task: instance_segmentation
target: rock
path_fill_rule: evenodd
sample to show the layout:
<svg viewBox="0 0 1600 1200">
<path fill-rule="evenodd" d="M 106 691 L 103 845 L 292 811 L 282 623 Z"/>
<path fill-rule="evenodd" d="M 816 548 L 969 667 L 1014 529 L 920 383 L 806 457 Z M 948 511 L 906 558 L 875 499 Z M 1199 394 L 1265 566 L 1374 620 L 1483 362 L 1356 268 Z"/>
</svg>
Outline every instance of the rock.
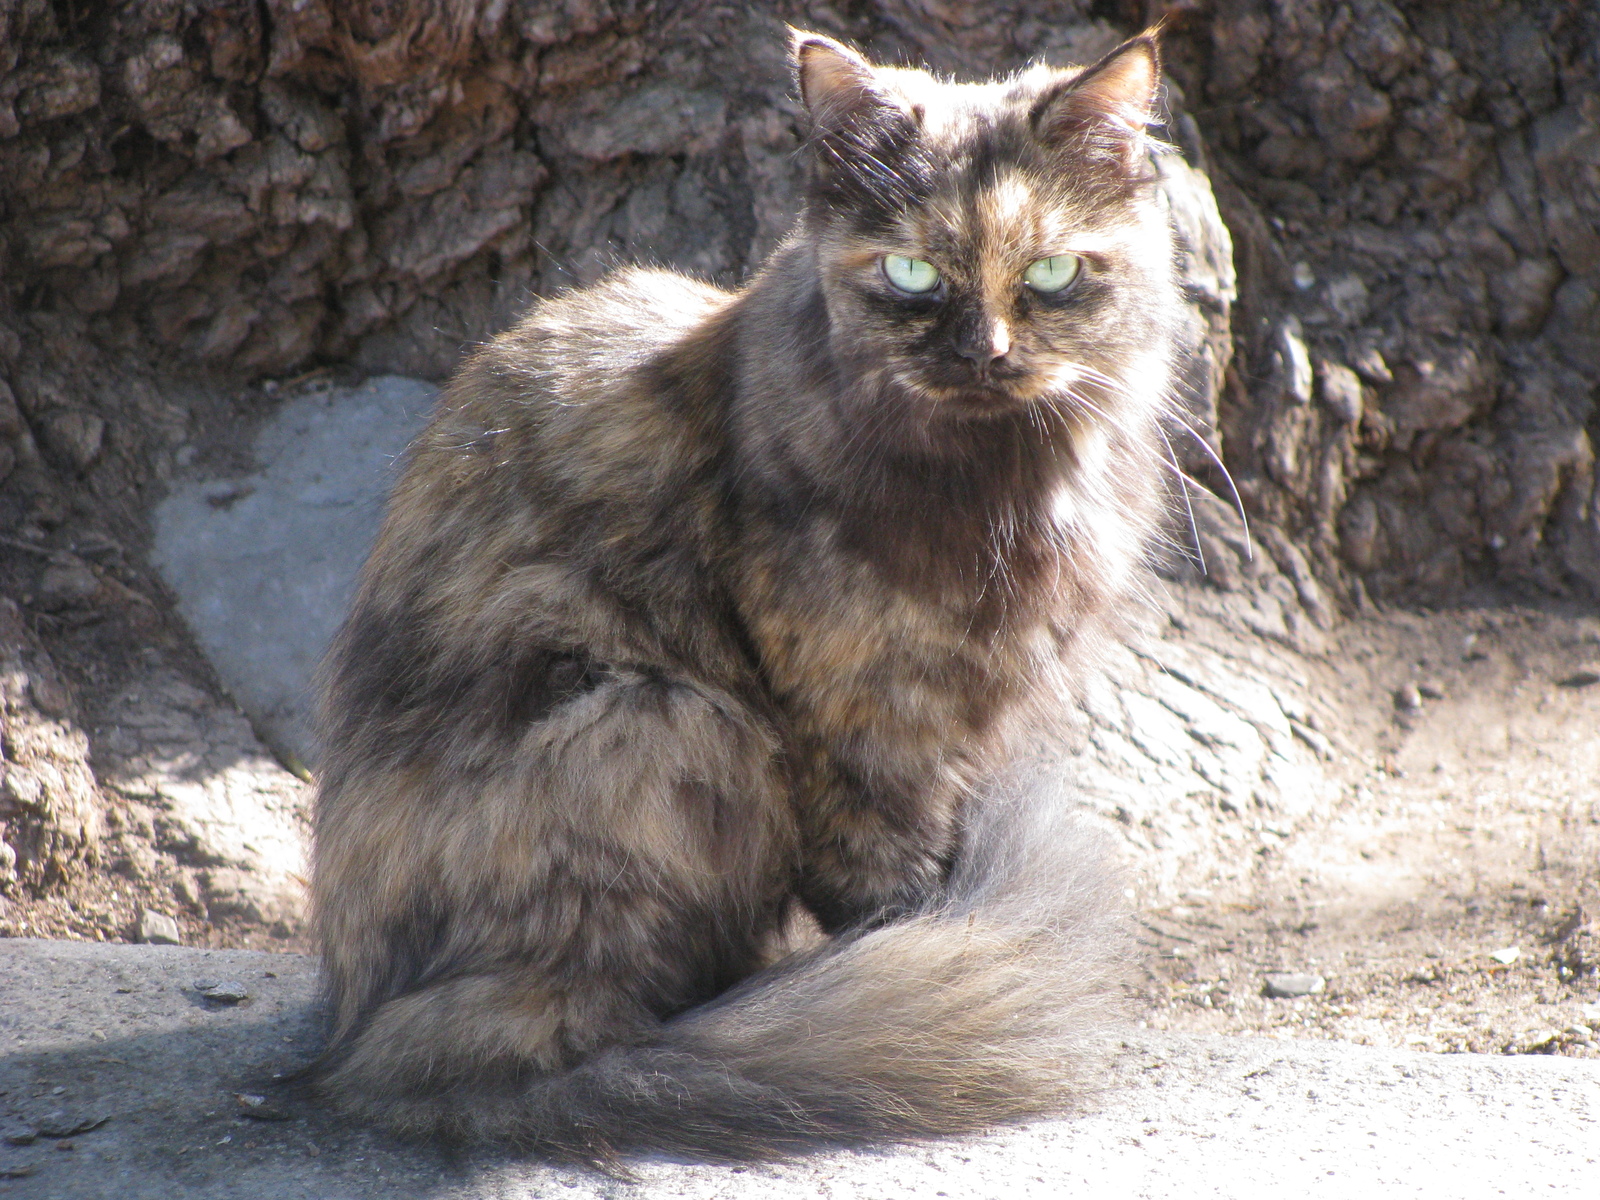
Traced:
<svg viewBox="0 0 1600 1200">
<path fill-rule="evenodd" d="M 1497 365 L 1469 345 L 1462 344 L 1436 355 L 1419 357 L 1397 369 L 1395 389 L 1384 407 L 1395 422 L 1398 436 L 1403 440 L 1420 431 L 1455 429 L 1484 412 L 1494 400 L 1499 376 Z"/>
<path fill-rule="evenodd" d="M 86 1115 L 57 1111 L 46 1116 L 34 1123 L 37 1133 L 41 1136 L 52 1138 L 66 1138 L 89 1132 L 99 1128 L 110 1119 L 107 1114 Z"/>
<path fill-rule="evenodd" d="M 0 1127 L 0 1139 L 13 1146 L 23 1146 L 30 1145 L 38 1138 L 38 1131 L 32 1126 L 19 1120 L 7 1119 Z"/>
<path fill-rule="evenodd" d="M 1600 664 L 1592 666 L 1586 666 L 1563 677 L 1558 681 L 1558 685 L 1566 688 L 1575 689 L 1588 687 L 1600 682 Z"/>
<path fill-rule="evenodd" d="M 213 865 L 183 872 L 173 882 L 175 896 L 188 911 L 205 913 L 213 920 L 241 917 L 252 922 L 297 925 L 302 907 L 307 835 L 306 788 L 269 755 L 242 714 L 159 665 L 131 679 L 111 707 L 114 724 L 96 743 L 102 780 L 125 799 L 124 819 L 138 818 L 144 840 L 154 840 L 187 862 Z"/>
<path fill-rule="evenodd" d="M 1361 381 L 1356 372 L 1341 364 L 1332 362 L 1322 362 L 1319 373 L 1321 398 L 1330 412 L 1343 424 L 1352 425 L 1360 421 L 1364 410 L 1364 400 Z"/>
<path fill-rule="evenodd" d="M 139 942 L 162 945 L 181 945 L 181 934 L 177 921 L 171 916 L 148 909 L 141 910 L 138 935 Z"/>
<path fill-rule="evenodd" d="M 217 981 L 195 980 L 193 987 L 208 999 L 224 1005 L 232 1005 L 237 1004 L 249 998 L 250 994 L 245 985 L 236 981 Z"/>
<path fill-rule="evenodd" d="M 88 564 L 73 556 L 64 555 L 50 562 L 41 574 L 35 599 L 37 606 L 48 611 L 58 611 L 83 606 L 90 602 L 100 590 L 100 581 Z"/>
<path fill-rule="evenodd" d="M 1563 278 L 1563 271 L 1557 262 L 1547 257 L 1520 259 L 1510 271 L 1492 273 L 1491 290 L 1495 302 L 1498 324 L 1503 332 L 1513 335 L 1525 335 L 1536 331 L 1544 322 L 1551 309 L 1555 291 Z"/>
<path fill-rule="evenodd" d="M 288 401 L 258 435 L 253 448 L 259 471 L 244 478 L 178 483 L 156 511 L 153 561 L 178 598 L 178 607 L 224 683 L 276 749 L 315 762 L 308 724 L 311 672 L 343 616 L 356 574 L 376 533 L 397 460 L 432 408 L 435 389 L 418 381 L 386 375 L 354 388 L 318 392 Z M 225 505 L 211 503 L 219 487 L 237 499 Z"/>
<path fill-rule="evenodd" d="M 1295 973 L 1272 973 L 1265 976 L 1263 990 L 1263 994 L 1270 998 L 1288 999 L 1323 993 L 1326 987 L 1326 979 L 1320 975 Z"/>
<path fill-rule="evenodd" d="M 160 861 L 154 850 L 146 842 L 134 841 L 127 844 L 123 853 L 111 861 L 111 870 L 134 880 L 148 880 L 158 876 Z"/>
<path fill-rule="evenodd" d="M 1419 681 L 1416 686 L 1420 696 L 1427 699 L 1438 700 L 1443 699 L 1446 694 L 1443 684 L 1436 680 Z"/>
<path fill-rule="evenodd" d="M 99 104 L 101 96 L 100 72 L 91 61 L 70 52 L 57 51 L 40 55 L 31 68 L 21 72 L 22 91 L 16 103 L 17 114 L 28 122 L 46 121 L 87 111 Z"/>
<path fill-rule="evenodd" d="M 1362 378 L 1375 385 L 1386 385 L 1394 382 L 1394 376 L 1382 353 L 1376 347 L 1368 346 L 1358 351 L 1351 360 L 1351 365 Z"/>
<path fill-rule="evenodd" d="M 1556 1030 L 1541 1028 L 1525 1031 L 1506 1046 L 1506 1054 L 1534 1054 L 1549 1053 L 1558 1045 L 1560 1036 Z"/>
<path fill-rule="evenodd" d="M 295 1114 L 272 1102 L 265 1095 L 250 1093 L 236 1093 L 235 1098 L 239 1116 L 258 1121 L 271 1122 L 292 1120 Z"/>
<path fill-rule="evenodd" d="M 1404 712 L 1417 712 L 1422 706 L 1422 691 L 1416 684 L 1407 684 L 1394 691 L 1394 704 L 1397 710 Z"/>
<path fill-rule="evenodd" d="M 1292 315 L 1284 318 L 1278 327 L 1274 341 L 1274 370 L 1280 394 L 1296 405 L 1305 405 L 1312 399 L 1314 376 L 1312 365 L 1299 320 Z"/>
<path fill-rule="evenodd" d="M 81 473 L 100 459 L 107 425 L 100 416 L 75 408 L 59 408 L 48 413 L 41 419 L 41 430 L 46 447 Z"/>
</svg>

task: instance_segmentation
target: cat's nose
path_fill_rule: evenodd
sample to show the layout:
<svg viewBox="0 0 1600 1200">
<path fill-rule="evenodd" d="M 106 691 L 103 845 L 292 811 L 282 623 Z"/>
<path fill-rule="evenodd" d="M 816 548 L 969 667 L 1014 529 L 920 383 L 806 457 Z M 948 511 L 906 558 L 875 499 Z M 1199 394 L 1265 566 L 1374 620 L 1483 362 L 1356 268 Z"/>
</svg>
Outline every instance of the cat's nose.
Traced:
<svg viewBox="0 0 1600 1200">
<path fill-rule="evenodd" d="M 987 368 L 1007 355 L 1011 347 L 1008 326 L 1002 321 L 996 321 L 986 327 L 979 326 L 957 339 L 956 348 L 958 354 L 972 362 L 981 369 Z"/>
</svg>

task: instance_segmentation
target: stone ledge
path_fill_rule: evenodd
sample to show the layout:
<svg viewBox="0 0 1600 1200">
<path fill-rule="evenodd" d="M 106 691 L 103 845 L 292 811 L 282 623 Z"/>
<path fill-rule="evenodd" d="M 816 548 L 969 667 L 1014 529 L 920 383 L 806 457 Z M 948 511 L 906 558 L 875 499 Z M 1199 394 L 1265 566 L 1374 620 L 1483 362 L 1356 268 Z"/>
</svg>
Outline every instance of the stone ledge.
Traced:
<svg viewBox="0 0 1600 1200">
<path fill-rule="evenodd" d="M 1331 1196 L 1442 1197 L 1489 1194 L 1591 1197 L 1600 1171 L 1600 1063 L 1536 1057 L 1433 1056 L 1341 1044 L 1126 1033 L 1104 1092 L 1085 1115 L 959 1141 L 876 1152 L 822 1152 L 793 1162 L 743 1169 L 648 1160 L 634 1164 L 636 1184 L 486 1154 L 451 1160 L 301 1111 L 277 1122 L 245 1118 L 236 1094 L 252 1092 L 271 1072 L 302 1063 L 316 1045 L 316 962 L 301 956 L 19 939 L 0 941 L 0 1117 L 3 1133 L 25 1138 L 27 1128 L 59 1131 L 107 1118 L 103 1125 L 62 1139 L 41 1134 L 29 1145 L 0 1144 L 0 1197 L 136 1200 L 429 1197 L 691 1198 L 869 1196 L 970 1198 Z"/>
</svg>

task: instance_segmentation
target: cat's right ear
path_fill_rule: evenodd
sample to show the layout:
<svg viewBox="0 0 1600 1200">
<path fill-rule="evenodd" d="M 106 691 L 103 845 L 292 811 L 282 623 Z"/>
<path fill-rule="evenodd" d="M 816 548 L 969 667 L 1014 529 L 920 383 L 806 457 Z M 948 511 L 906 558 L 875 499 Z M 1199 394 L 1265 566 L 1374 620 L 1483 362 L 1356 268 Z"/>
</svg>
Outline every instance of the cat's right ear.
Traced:
<svg viewBox="0 0 1600 1200">
<path fill-rule="evenodd" d="M 882 87 L 872 66 L 863 57 L 829 37 L 790 28 L 791 50 L 801 99 L 811 116 L 814 135 L 821 138 L 858 126 L 878 124 L 887 116 L 901 121 L 908 116 L 903 106 Z"/>
<path fill-rule="evenodd" d="M 1138 175 L 1145 158 L 1147 126 L 1153 121 L 1161 79 L 1156 29 L 1129 40 L 1095 64 L 1047 90 L 1036 102 L 1031 116 L 1035 134 L 1047 145 L 1072 148 L 1078 155 L 1113 162 L 1125 173 Z"/>
</svg>

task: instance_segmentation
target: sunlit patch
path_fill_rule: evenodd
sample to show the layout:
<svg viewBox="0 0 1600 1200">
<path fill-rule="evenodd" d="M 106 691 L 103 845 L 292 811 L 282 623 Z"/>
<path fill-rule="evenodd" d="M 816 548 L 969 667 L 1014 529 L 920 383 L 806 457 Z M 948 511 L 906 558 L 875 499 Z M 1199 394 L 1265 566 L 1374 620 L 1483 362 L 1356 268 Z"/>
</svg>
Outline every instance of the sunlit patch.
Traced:
<svg viewBox="0 0 1600 1200">
<path fill-rule="evenodd" d="M 1013 172 L 1006 175 L 980 196 L 977 202 L 982 219 L 989 227 L 1004 230 L 1019 223 L 1025 218 L 1031 218 L 1034 208 L 1034 192 L 1020 174 Z"/>
</svg>

